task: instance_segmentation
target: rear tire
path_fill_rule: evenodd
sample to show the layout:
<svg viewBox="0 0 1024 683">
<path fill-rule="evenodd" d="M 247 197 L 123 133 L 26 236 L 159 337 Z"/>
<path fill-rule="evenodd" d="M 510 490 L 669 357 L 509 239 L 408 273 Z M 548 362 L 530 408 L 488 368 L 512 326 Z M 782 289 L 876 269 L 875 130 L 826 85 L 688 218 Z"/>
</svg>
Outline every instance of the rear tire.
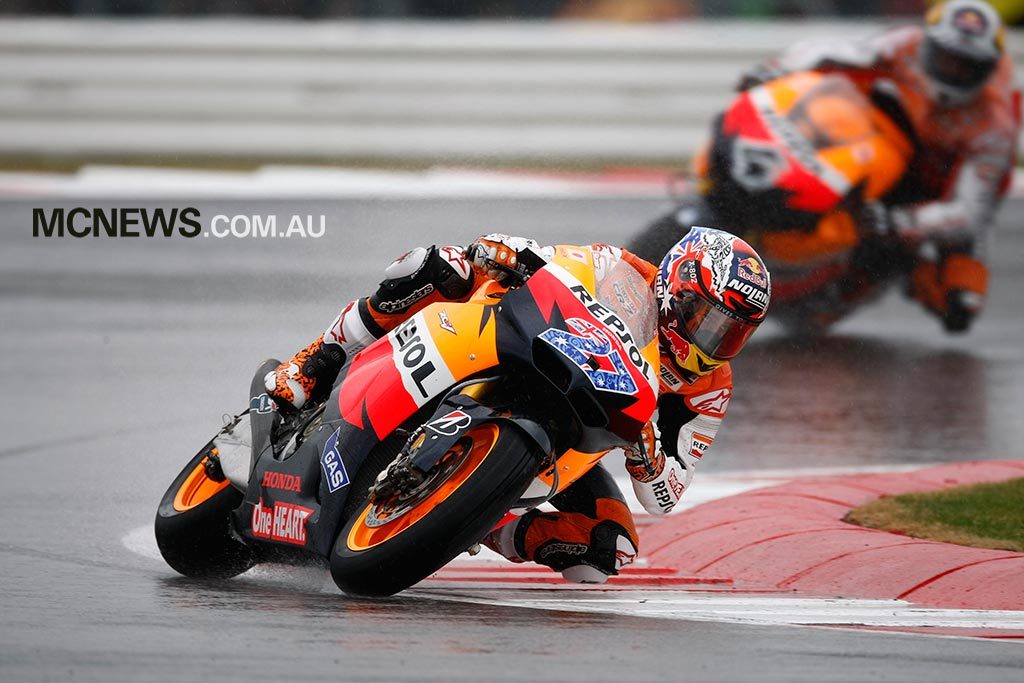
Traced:
<svg viewBox="0 0 1024 683">
<path fill-rule="evenodd" d="M 467 436 L 489 427 L 497 432 L 485 451 L 475 445 L 448 477 L 437 482 L 434 491 L 444 488 L 447 482 L 466 477 L 447 496 L 435 502 L 428 500 L 392 521 L 375 528 L 364 523 L 372 504 L 363 502 L 345 525 L 335 543 L 330 559 L 332 577 L 341 590 L 351 595 L 368 596 L 390 596 L 422 580 L 442 567 L 489 532 L 521 496 L 538 472 L 540 460 L 533 445 L 516 428 L 506 424 L 488 423 L 470 430 Z M 409 523 L 407 517 L 422 514 L 415 522 Z M 474 461 L 475 454 L 483 458 L 478 463 Z M 373 536 L 373 542 L 361 540 Z M 422 513 L 427 505 L 434 506 Z"/>
<path fill-rule="evenodd" d="M 257 562 L 252 548 L 236 538 L 231 531 L 230 513 L 240 505 L 244 495 L 228 482 L 217 482 L 207 477 L 203 466 L 209 452 L 208 446 L 194 457 L 175 479 L 162 498 L 155 520 L 155 533 L 158 546 L 165 561 L 176 571 L 185 576 L 200 578 L 229 578 L 244 572 Z"/>
</svg>

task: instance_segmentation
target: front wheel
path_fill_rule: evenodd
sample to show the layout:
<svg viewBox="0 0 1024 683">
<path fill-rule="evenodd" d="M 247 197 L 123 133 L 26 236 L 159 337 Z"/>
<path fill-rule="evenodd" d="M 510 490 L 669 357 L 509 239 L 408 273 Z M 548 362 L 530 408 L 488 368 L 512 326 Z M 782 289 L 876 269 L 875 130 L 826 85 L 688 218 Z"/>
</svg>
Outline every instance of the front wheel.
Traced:
<svg viewBox="0 0 1024 683">
<path fill-rule="evenodd" d="M 210 477 L 207 468 L 212 443 L 198 453 L 180 473 L 165 493 L 159 506 L 155 521 L 155 536 L 161 553 L 168 565 L 184 576 L 203 578 L 229 578 L 244 572 L 256 563 L 254 551 L 231 533 L 230 513 L 242 503 L 243 494 L 231 485 L 227 479 L 218 480 Z"/>
<path fill-rule="evenodd" d="M 379 502 L 367 502 L 359 507 L 342 529 L 330 557 L 331 574 L 336 584 L 347 594 L 369 596 L 392 595 L 418 582 L 439 569 L 491 530 L 520 497 L 538 471 L 540 462 L 535 449 L 515 427 L 500 423 L 486 423 L 468 431 L 444 455 L 438 465 L 416 489 Z"/>
</svg>

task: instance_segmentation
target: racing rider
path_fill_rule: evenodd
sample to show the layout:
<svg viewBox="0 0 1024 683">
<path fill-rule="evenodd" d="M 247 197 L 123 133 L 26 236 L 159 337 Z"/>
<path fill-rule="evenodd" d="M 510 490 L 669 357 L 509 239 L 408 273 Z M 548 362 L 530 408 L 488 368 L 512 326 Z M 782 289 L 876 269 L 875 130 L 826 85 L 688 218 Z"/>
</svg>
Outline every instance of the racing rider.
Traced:
<svg viewBox="0 0 1024 683">
<path fill-rule="evenodd" d="M 909 295 L 941 318 L 947 331 L 965 331 L 983 306 L 987 288 L 986 249 L 994 214 L 1010 183 L 1019 132 L 1019 93 L 1014 89 L 1012 60 L 1004 49 L 1004 26 L 993 8 L 980 0 L 953 0 L 934 5 L 926 16 L 924 27 L 902 27 L 861 42 L 809 41 L 796 44 L 777 57 L 745 73 L 738 87 L 743 90 L 798 70 L 843 71 L 867 93 L 886 91 L 898 97 L 916 135 L 917 152 L 909 174 L 882 205 L 869 207 L 872 227 L 887 234 L 898 233 L 912 240 L 929 239 L 929 247 L 921 250 L 911 267 Z"/>
<path fill-rule="evenodd" d="M 264 377 L 267 390 L 284 411 L 302 406 L 307 399 L 324 400 L 345 361 L 429 304 L 440 301 L 465 301 L 483 278 L 492 278 L 505 287 L 523 282 L 559 250 L 573 250 L 577 257 L 593 259 L 597 273 L 608 272 L 621 260 L 636 269 L 656 292 L 659 303 L 659 337 L 661 356 L 659 409 L 635 446 L 624 451 L 635 494 L 646 510 L 659 515 L 671 510 L 691 482 L 695 467 L 716 435 L 732 394 L 730 360 L 737 354 L 765 316 L 770 296 L 769 275 L 761 259 L 746 242 L 722 231 L 695 227 L 670 251 L 659 268 L 622 249 L 600 244 L 583 247 L 541 247 L 533 240 L 499 234 L 484 235 L 466 249 L 452 245 L 414 248 L 386 268 L 383 281 L 374 294 L 350 302 L 319 338 Z M 562 572 L 569 581 L 602 582 L 635 557 L 639 543 L 631 514 L 612 476 L 599 464 L 551 501 L 558 512 L 532 511 L 491 533 L 483 542 L 512 561 L 535 561 Z"/>
</svg>

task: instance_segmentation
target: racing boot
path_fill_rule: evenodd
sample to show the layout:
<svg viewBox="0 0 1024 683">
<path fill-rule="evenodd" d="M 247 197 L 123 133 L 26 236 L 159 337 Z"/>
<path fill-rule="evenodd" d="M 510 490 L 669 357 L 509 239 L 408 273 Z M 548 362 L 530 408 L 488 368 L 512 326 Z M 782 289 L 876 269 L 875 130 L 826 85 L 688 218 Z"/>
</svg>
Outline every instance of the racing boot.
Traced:
<svg viewBox="0 0 1024 683">
<path fill-rule="evenodd" d="M 317 340 L 265 376 L 264 384 L 270 396 L 285 409 L 302 407 L 309 398 L 320 400 L 326 397 L 345 362 L 361 350 L 393 329 L 431 302 L 464 300 L 471 293 L 474 280 L 472 267 L 460 246 L 432 246 L 428 248 L 417 247 L 390 264 L 384 271 L 385 278 L 373 294 L 350 303 Z"/>
<path fill-rule="evenodd" d="M 914 266 L 909 279 L 909 296 L 917 301 L 925 308 L 939 317 L 947 332 L 962 332 L 967 330 L 984 305 L 988 281 L 988 271 L 984 263 L 971 255 L 953 252 L 937 263 L 923 258 Z"/>
<path fill-rule="evenodd" d="M 367 307 L 366 298 L 352 302 L 339 314 L 323 334 L 312 343 L 265 375 L 264 385 L 269 395 L 280 407 L 299 409 L 310 399 L 323 400 L 328 395 L 337 376 L 347 359 L 377 339 L 368 329 L 363 320 L 363 311 Z"/>
</svg>

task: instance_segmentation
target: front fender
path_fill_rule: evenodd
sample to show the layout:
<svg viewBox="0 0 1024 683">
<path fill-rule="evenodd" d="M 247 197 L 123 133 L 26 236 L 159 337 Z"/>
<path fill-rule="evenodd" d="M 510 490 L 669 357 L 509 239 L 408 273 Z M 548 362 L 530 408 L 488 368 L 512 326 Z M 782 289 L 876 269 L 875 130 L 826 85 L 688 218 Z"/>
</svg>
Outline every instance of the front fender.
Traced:
<svg viewBox="0 0 1024 683">
<path fill-rule="evenodd" d="M 448 450 L 464 436 L 470 429 L 486 423 L 504 423 L 518 430 L 527 440 L 535 445 L 539 454 L 547 455 L 552 452 L 551 440 L 547 432 L 536 420 L 524 415 L 513 415 L 479 403 L 469 396 L 459 394 L 443 402 L 430 420 L 422 426 L 426 438 L 413 455 L 412 466 L 425 473 L 433 469 Z"/>
</svg>

